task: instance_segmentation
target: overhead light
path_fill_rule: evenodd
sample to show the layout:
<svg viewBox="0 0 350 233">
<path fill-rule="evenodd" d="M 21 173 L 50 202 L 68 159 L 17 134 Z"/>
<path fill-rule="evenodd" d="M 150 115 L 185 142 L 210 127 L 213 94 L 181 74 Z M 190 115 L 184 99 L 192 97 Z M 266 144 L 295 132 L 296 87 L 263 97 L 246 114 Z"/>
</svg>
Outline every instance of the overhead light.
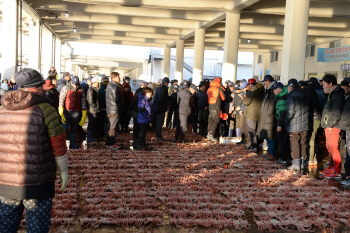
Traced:
<svg viewBox="0 0 350 233">
<path fill-rule="evenodd" d="M 251 40 L 249 39 L 246 41 L 249 43 L 251 43 Z"/>
<path fill-rule="evenodd" d="M 68 11 L 65 12 L 66 17 L 68 17 L 70 15 Z"/>
<path fill-rule="evenodd" d="M 75 28 L 73 28 L 74 33 L 76 33 L 77 29 Z"/>
</svg>

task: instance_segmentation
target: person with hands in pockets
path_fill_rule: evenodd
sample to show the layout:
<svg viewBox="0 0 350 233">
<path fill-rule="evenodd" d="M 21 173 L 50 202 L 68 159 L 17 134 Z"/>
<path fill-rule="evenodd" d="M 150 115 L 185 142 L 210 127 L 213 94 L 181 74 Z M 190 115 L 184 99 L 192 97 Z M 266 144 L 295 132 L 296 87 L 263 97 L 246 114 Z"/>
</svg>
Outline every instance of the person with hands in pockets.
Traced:
<svg viewBox="0 0 350 233">
<path fill-rule="evenodd" d="M 52 200 L 55 195 L 56 166 L 59 173 L 62 185 L 60 190 L 64 190 L 68 182 L 68 165 L 65 129 L 60 122 L 59 116 L 47 97 L 42 87 L 45 82 L 39 72 L 33 69 L 24 68 L 17 72 L 15 76 L 19 89 L 5 94 L 2 99 L 0 111 L 0 204 L 0 232 L 14 233 L 18 231 L 22 215 L 25 207 L 26 211 L 27 233 L 47 233 L 49 230 L 52 206 Z"/>
</svg>

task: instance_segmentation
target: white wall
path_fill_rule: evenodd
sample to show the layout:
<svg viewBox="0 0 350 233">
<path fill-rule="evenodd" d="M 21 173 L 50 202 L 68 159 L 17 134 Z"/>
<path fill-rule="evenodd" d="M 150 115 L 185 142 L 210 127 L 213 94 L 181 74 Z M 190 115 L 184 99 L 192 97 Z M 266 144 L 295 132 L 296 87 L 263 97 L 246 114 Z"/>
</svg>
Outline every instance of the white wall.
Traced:
<svg viewBox="0 0 350 233">
<path fill-rule="evenodd" d="M 245 65 L 239 64 L 237 68 L 237 80 L 238 80 L 246 79 L 247 80 L 253 77 L 253 72 L 252 65 Z"/>
</svg>

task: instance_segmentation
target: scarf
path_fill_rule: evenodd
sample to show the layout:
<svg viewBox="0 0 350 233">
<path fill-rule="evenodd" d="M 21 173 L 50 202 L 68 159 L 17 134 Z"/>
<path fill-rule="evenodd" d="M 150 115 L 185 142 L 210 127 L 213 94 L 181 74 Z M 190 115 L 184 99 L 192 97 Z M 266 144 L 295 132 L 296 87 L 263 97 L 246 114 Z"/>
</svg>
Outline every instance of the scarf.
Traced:
<svg viewBox="0 0 350 233">
<path fill-rule="evenodd" d="M 332 87 L 324 89 L 324 93 L 328 94 L 335 90 L 338 86 L 337 85 L 333 85 Z"/>
</svg>

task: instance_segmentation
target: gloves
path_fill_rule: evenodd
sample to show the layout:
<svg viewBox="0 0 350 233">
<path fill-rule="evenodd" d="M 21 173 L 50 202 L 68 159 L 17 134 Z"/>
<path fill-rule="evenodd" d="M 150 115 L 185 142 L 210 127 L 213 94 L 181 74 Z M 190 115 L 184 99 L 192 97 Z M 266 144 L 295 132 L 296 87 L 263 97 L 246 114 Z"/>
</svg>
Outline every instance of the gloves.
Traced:
<svg viewBox="0 0 350 233">
<path fill-rule="evenodd" d="M 67 154 L 65 154 L 62 156 L 55 157 L 55 160 L 57 168 L 59 172 L 61 183 L 62 183 L 61 190 L 64 190 L 66 188 L 68 181 L 68 161 Z"/>
<path fill-rule="evenodd" d="M 62 123 L 65 124 L 66 120 L 64 116 L 64 108 L 63 107 L 59 107 L 58 110 L 60 117 L 61 115 Z"/>
<path fill-rule="evenodd" d="M 80 126 L 83 126 L 87 117 L 87 110 L 82 110 L 82 117 L 80 122 L 79 123 Z"/>
</svg>

